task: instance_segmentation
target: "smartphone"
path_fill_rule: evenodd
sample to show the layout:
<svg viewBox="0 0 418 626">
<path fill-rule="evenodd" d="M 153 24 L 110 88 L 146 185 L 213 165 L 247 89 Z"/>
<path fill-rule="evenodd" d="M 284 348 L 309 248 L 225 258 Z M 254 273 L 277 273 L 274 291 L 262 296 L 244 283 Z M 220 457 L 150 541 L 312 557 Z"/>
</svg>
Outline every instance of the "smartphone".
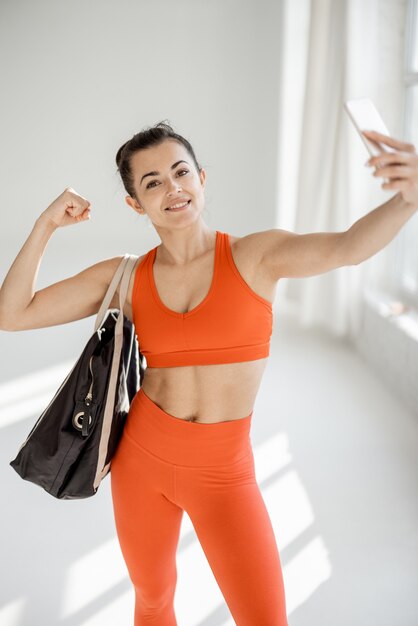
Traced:
<svg viewBox="0 0 418 626">
<path fill-rule="evenodd" d="M 369 98 L 361 98 L 359 99 L 352 99 L 344 102 L 344 107 L 361 138 L 366 148 L 371 156 L 376 156 L 384 152 L 395 152 L 394 148 L 367 138 L 361 132 L 365 130 L 372 130 L 390 136 L 390 134 L 382 118 L 374 104 Z"/>
</svg>

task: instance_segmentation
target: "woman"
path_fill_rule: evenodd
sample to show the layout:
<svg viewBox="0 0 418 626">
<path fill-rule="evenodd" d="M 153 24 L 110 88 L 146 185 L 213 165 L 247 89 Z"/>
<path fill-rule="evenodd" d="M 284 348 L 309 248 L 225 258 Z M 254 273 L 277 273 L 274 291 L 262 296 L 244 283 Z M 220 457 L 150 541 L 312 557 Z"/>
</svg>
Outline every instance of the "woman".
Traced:
<svg viewBox="0 0 418 626">
<path fill-rule="evenodd" d="M 118 150 L 116 161 L 127 192 L 126 203 L 141 216 L 149 217 L 162 242 L 139 258 L 131 277 L 124 313 L 135 324 L 140 347 L 148 362 L 142 386 L 132 402 L 123 435 L 111 464 L 111 486 L 116 527 L 120 545 L 135 591 L 135 624 L 176 625 L 173 603 L 177 577 L 176 554 L 183 511 L 187 511 L 206 556 L 237 626 L 283 626 L 287 624 L 285 596 L 281 565 L 272 525 L 256 480 L 250 434 L 253 407 L 269 353 L 272 324 L 272 303 L 279 278 L 315 275 L 345 265 L 358 264 L 385 246 L 418 207 L 418 166 L 414 146 L 376 134 L 370 136 L 400 150 L 373 158 L 370 163 L 387 165 L 379 173 L 393 181 L 384 188 L 400 190 L 398 194 L 342 232 L 298 234 L 276 229 L 235 237 L 208 227 L 202 217 L 206 173 L 197 161 L 191 145 L 164 122 L 135 135 Z M 62 324 L 96 314 L 122 256 L 104 260 L 67 279 L 35 292 L 36 276 L 47 241 L 56 228 L 90 219 L 90 202 L 68 187 L 40 216 L 9 271 L 0 290 L 0 326 L 5 330 L 23 330 Z M 117 292 L 110 308 L 119 306 Z"/>
</svg>

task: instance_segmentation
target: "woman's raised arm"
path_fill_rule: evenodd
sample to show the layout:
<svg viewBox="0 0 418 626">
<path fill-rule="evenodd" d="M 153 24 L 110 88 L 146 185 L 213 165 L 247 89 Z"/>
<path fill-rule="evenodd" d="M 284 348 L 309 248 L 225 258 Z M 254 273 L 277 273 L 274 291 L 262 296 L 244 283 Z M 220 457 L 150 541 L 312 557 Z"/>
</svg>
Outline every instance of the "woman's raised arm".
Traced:
<svg viewBox="0 0 418 626">
<path fill-rule="evenodd" d="M 10 268 L 0 289 L 0 329 L 8 331 L 28 330 L 62 324 L 81 319 L 97 313 L 112 278 L 123 256 L 113 257 L 97 263 L 71 277 L 53 284 L 36 292 L 36 282 L 41 260 L 49 239 L 57 228 L 78 223 L 89 218 L 89 202 L 70 188 L 66 188 L 37 219 L 29 236 L 22 247 Z M 116 293 L 109 308 L 113 308 L 118 300 L 118 294 Z"/>
</svg>

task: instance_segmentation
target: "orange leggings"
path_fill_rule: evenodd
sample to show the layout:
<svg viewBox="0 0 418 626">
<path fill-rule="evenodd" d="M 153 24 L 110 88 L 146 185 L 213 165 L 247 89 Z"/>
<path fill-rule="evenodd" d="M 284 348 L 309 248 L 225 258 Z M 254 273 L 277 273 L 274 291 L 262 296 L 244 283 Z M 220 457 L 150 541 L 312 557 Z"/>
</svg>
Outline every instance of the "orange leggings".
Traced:
<svg viewBox="0 0 418 626">
<path fill-rule="evenodd" d="M 111 487 L 116 529 L 121 549 L 135 592 L 135 625 L 177 626 L 173 603 L 177 579 L 176 554 L 183 512 L 187 512 L 211 569 L 237 626 L 287 626 L 285 595 L 280 559 L 273 529 L 265 504 L 255 478 L 254 461 L 250 438 L 251 414 L 244 418 L 211 424 L 196 423 L 177 418 L 163 411 L 140 389 L 132 401 L 121 440 L 111 463 Z"/>
</svg>

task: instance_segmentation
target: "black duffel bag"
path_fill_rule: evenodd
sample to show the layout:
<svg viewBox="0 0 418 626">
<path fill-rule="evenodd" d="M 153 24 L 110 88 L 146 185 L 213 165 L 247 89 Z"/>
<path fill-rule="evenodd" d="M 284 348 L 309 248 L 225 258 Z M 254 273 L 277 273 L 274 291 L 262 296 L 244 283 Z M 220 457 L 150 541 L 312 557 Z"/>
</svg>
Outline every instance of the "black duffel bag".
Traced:
<svg viewBox="0 0 418 626">
<path fill-rule="evenodd" d="M 139 348 L 134 325 L 122 312 L 132 271 L 138 257 L 126 253 L 113 277 L 96 318 L 94 330 L 81 355 L 35 424 L 19 450 L 16 458 L 9 463 L 23 479 L 33 482 L 58 499 L 78 499 L 93 496 L 97 491 L 101 481 L 109 472 L 112 458 L 118 445 L 132 400 L 142 384 L 145 369 L 144 358 Z M 120 282 L 119 309 L 107 309 Z"/>
</svg>

